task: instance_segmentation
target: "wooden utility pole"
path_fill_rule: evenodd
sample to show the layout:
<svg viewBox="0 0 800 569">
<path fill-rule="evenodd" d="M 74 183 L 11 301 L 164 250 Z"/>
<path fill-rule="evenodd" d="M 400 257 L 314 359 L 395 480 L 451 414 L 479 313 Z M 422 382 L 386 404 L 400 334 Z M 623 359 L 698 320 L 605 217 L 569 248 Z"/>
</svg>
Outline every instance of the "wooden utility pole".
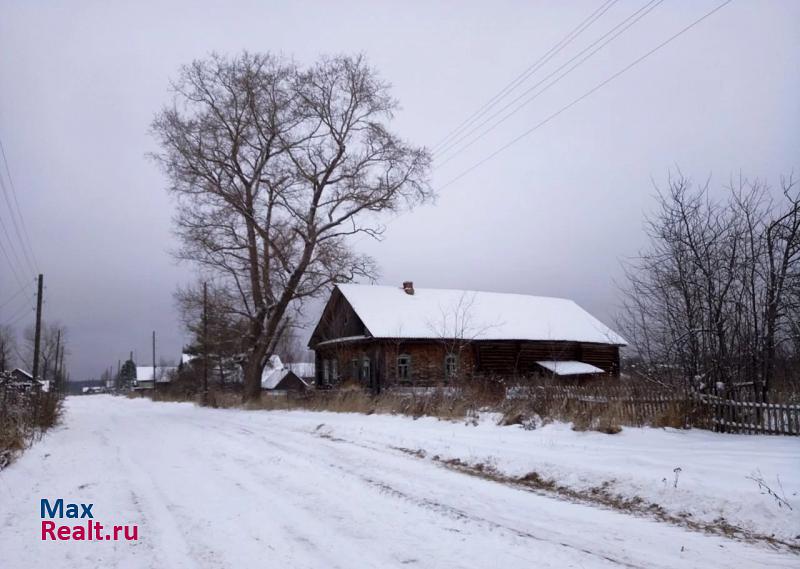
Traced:
<svg viewBox="0 0 800 569">
<path fill-rule="evenodd" d="M 38 278 L 37 301 L 36 315 L 33 365 L 32 372 L 34 379 L 38 379 L 41 335 L 42 298 L 43 290 L 43 275 L 39 273 Z"/>
<path fill-rule="evenodd" d="M 203 381 L 203 400 L 204 404 L 208 404 L 208 365 L 209 361 L 208 344 L 208 331 L 207 298 L 207 284 L 205 281 L 203 284 L 203 358 L 204 356 L 203 369 L 204 374 Z"/>
<path fill-rule="evenodd" d="M 54 375 L 55 380 L 54 381 L 55 390 L 60 392 L 61 388 L 59 374 L 59 364 L 61 345 L 61 329 L 59 328 L 57 332 L 57 338 L 55 354 Z"/>
<path fill-rule="evenodd" d="M 153 380 L 154 384 L 153 387 L 153 399 L 155 400 L 156 391 L 157 387 L 156 366 L 156 334 L 153 330 L 152 337 L 152 351 L 153 373 Z"/>
</svg>

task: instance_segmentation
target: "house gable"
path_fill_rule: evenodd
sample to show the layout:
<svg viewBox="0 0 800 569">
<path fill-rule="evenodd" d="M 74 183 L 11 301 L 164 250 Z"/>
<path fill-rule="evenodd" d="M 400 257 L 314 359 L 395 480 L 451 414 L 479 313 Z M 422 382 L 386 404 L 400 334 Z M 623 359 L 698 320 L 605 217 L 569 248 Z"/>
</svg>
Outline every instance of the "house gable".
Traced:
<svg viewBox="0 0 800 569">
<path fill-rule="evenodd" d="M 310 338 L 308 345 L 312 349 L 321 342 L 343 338 L 361 336 L 372 336 L 369 331 L 350 303 L 337 287 L 332 292 L 330 297 L 323 310 L 320 318 Z"/>
</svg>

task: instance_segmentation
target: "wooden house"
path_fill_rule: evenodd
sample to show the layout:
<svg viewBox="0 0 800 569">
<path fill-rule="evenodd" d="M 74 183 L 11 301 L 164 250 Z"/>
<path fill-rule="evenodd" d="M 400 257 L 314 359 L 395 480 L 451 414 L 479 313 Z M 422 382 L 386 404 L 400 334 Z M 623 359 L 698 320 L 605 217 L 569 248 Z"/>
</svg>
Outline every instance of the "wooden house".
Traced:
<svg viewBox="0 0 800 569">
<path fill-rule="evenodd" d="M 549 376 L 579 380 L 598 377 L 615 377 L 619 375 L 619 348 L 627 344 L 623 338 L 569 299 L 514 294 L 440 289 L 416 289 L 410 281 L 401 287 L 342 284 L 334 288 L 308 344 L 316 353 L 316 381 L 319 386 L 333 385 L 342 381 L 353 381 L 374 389 L 395 385 L 429 385 L 450 382 L 475 376 L 514 378 Z"/>
<path fill-rule="evenodd" d="M 136 366 L 136 377 L 134 383 L 134 390 L 146 390 L 153 389 L 154 385 L 154 375 L 158 384 L 170 384 L 173 374 L 177 371 L 177 367 L 173 366 L 155 366 Z"/>
</svg>

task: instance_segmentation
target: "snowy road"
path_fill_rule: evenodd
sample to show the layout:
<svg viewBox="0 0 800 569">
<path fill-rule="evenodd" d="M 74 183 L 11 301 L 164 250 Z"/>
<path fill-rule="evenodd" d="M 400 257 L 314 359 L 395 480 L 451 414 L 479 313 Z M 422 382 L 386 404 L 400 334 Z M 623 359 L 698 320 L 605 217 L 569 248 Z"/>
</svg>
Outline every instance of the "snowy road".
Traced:
<svg viewBox="0 0 800 569">
<path fill-rule="evenodd" d="M 283 421 L 284 414 L 201 409 L 187 404 L 160 404 L 101 396 L 68 399 L 65 422 L 0 475 L 0 567 L 11 569 L 34 567 L 206 568 L 221 567 L 369 568 L 406 567 L 478 568 L 581 567 L 797 567 L 797 555 L 694 532 L 608 510 L 566 502 L 456 472 L 388 447 L 325 436 L 294 421 Z M 94 503 L 94 519 L 105 524 L 139 524 L 139 542 L 41 542 L 40 499 L 60 497 L 69 502 Z"/>
</svg>

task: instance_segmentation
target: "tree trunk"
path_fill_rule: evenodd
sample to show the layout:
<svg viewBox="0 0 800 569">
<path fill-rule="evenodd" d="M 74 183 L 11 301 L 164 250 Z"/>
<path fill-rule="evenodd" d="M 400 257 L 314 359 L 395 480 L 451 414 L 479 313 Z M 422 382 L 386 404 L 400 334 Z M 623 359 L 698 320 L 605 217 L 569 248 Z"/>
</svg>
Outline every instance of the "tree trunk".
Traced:
<svg viewBox="0 0 800 569">
<path fill-rule="evenodd" d="M 267 349 L 265 345 L 257 344 L 254 348 L 252 353 L 247 360 L 244 372 L 244 378 L 243 401 L 245 403 L 259 401 L 261 396 L 261 379 L 265 363 L 265 358 Z"/>
</svg>

